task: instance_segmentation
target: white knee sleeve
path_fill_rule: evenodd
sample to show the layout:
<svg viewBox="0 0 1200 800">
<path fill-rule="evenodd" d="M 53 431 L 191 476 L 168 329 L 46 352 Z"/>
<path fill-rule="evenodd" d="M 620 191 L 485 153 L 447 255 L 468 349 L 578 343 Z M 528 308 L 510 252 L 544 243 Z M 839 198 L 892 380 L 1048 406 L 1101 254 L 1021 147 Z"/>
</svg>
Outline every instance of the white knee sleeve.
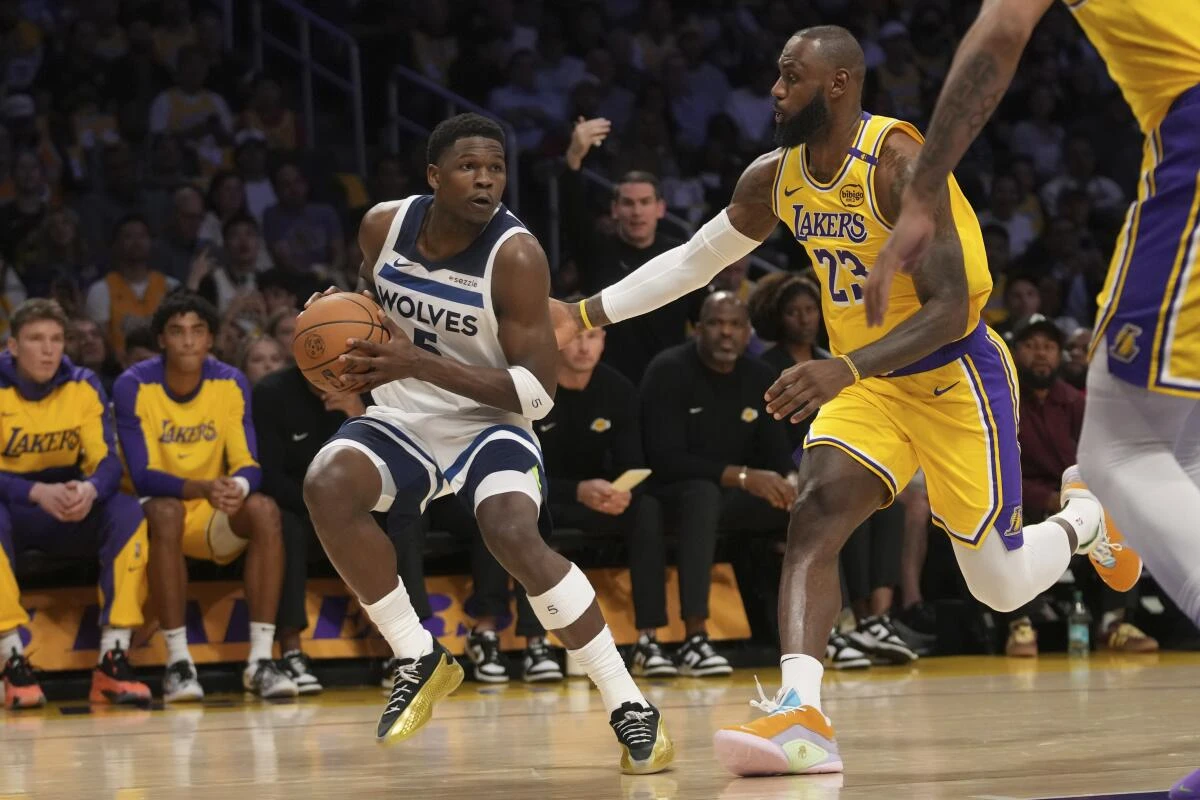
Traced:
<svg viewBox="0 0 1200 800">
<path fill-rule="evenodd" d="M 554 587 L 540 595 L 528 597 L 530 604 L 543 627 L 548 631 L 562 629 L 576 621 L 590 606 L 595 598 L 594 590 L 584 573 L 573 562 L 569 571 Z"/>
</svg>

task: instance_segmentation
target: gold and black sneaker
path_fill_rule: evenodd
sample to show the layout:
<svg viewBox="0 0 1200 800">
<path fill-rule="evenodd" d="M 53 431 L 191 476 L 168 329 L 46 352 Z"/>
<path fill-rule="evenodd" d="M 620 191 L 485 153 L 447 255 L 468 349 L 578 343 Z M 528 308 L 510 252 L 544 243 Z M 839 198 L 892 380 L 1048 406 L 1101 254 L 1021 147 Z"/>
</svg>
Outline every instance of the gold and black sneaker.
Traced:
<svg viewBox="0 0 1200 800">
<path fill-rule="evenodd" d="M 610 721 L 621 747 L 621 771 L 627 774 L 648 774 L 663 771 L 674 758 L 674 749 L 662 722 L 660 712 L 652 705 L 627 702 L 611 713 Z"/>
<path fill-rule="evenodd" d="M 464 677 L 464 671 L 454 658 L 435 638 L 433 642 L 433 652 L 417 659 L 399 659 L 394 666 L 392 691 L 378 725 L 377 740 L 385 744 L 392 744 L 411 737 L 430 719 L 434 704 L 457 689 Z"/>
</svg>

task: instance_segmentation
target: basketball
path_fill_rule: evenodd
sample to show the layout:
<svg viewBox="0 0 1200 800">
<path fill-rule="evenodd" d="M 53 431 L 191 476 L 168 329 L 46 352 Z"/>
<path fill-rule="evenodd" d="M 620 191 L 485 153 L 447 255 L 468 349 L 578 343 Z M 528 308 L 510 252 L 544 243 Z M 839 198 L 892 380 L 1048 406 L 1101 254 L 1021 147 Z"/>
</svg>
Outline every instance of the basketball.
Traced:
<svg viewBox="0 0 1200 800">
<path fill-rule="evenodd" d="M 346 339 L 355 338 L 381 343 L 390 340 L 390 334 L 378 321 L 379 306 L 365 295 L 349 292 L 342 292 L 320 297 L 298 316 L 292 346 L 294 359 L 308 381 L 323 391 L 342 391 L 349 387 L 340 378 L 345 366 L 336 359 L 348 351 Z"/>
</svg>

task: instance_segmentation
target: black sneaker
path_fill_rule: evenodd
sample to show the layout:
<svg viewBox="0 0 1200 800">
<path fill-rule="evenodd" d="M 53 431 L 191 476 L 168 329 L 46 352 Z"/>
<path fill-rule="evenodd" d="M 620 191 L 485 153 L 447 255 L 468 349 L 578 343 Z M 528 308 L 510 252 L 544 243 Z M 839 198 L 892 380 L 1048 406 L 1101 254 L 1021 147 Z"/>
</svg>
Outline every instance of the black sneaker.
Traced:
<svg viewBox="0 0 1200 800">
<path fill-rule="evenodd" d="M 674 753 L 673 745 L 668 737 L 659 712 L 653 705 L 644 705 L 633 702 L 627 702 L 611 713 L 610 723 L 621 746 L 622 754 L 620 765 L 623 772 L 630 774 L 646 774 L 659 772 L 666 768 L 673 759 Z"/>
<path fill-rule="evenodd" d="M 435 637 L 432 653 L 416 659 L 398 659 L 393 674 L 393 687 L 387 704 L 380 718 L 377 729 L 377 739 L 384 743 L 395 743 L 411 737 L 430 719 L 434 704 L 454 691 L 464 679 L 464 670 Z"/>
<path fill-rule="evenodd" d="M 641 634 L 633 650 L 631 662 L 631 673 L 638 677 L 673 677 L 678 675 L 679 670 L 671 660 L 667 657 L 658 641 L 654 637 Z"/>
<path fill-rule="evenodd" d="M 523 661 L 523 680 L 530 683 L 541 682 L 554 682 L 563 680 L 564 676 L 561 666 L 544 640 L 530 641 L 526 649 Z"/>
<path fill-rule="evenodd" d="M 10 709 L 33 708 L 44 706 L 46 699 L 29 662 L 24 656 L 16 652 L 15 647 L 13 652 L 0 673 L 2 677 L 3 701 L 5 707 Z"/>
<path fill-rule="evenodd" d="M 284 672 L 296 685 L 300 695 L 308 695 L 320 693 L 324 689 L 313 671 L 311 658 L 298 649 L 284 653 L 279 663 Z"/>
<path fill-rule="evenodd" d="M 393 687 L 393 679 L 395 670 L 400 661 L 393 656 L 384 660 L 382 664 L 382 676 L 380 682 L 381 688 L 390 691 Z"/>
<path fill-rule="evenodd" d="M 675 660 L 680 675 L 698 677 L 731 675 L 732 668 L 727 660 L 716 652 L 710 642 L 707 634 L 695 634 L 687 639 L 676 652 Z"/>
<path fill-rule="evenodd" d="M 495 631 L 473 631 L 468 638 L 465 653 L 473 666 L 472 675 L 475 680 L 490 683 L 507 683 L 509 679 L 507 666 L 501 658 L 499 637 Z"/>
<path fill-rule="evenodd" d="M 893 627 L 890 618 L 885 614 L 861 620 L 856 631 L 847 634 L 847 638 L 859 649 L 881 662 L 897 665 L 907 664 L 918 659 L 918 656 Z"/>
</svg>

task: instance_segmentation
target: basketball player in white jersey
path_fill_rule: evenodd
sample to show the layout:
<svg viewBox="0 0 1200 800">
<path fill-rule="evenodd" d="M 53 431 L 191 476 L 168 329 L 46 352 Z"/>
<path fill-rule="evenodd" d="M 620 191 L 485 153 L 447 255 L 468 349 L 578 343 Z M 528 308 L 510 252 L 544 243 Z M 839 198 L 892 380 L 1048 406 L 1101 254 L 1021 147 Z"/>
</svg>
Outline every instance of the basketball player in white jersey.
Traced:
<svg viewBox="0 0 1200 800">
<path fill-rule="evenodd" d="M 460 685 L 464 671 L 421 624 L 397 575 L 393 546 L 371 516 L 374 510 L 415 519 L 432 499 L 452 492 L 474 512 L 485 542 L 500 563 L 522 584 L 541 623 L 561 640 L 598 686 L 621 748 L 621 770 L 630 773 L 658 772 L 669 764 L 674 754 L 657 710 L 646 701 L 628 673 L 583 572 L 545 544 L 544 477 L 541 450 L 531 424 L 551 411 L 556 383 L 557 348 L 548 310 L 549 270 L 541 245 L 499 201 L 506 185 L 504 135 L 496 122 L 466 113 L 439 123 L 429 139 L 427 177 L 434 194 L 375 205 L 363 219 L 358 238 L 365 259 L 359 277 L 383 308 L 391 340 L 381 345 L 354 339 L 346 356 L 348 388 L 372 392 L 377 404 L 345 424 L 321 450 L 308 470 L 303 491 L 317 533 L 330 559 L 399 658 L 392 693 L 378 725 L 378 740 L 391 743 L 408 738 L 429 719 L 433 705 Z"/>
</svg>

